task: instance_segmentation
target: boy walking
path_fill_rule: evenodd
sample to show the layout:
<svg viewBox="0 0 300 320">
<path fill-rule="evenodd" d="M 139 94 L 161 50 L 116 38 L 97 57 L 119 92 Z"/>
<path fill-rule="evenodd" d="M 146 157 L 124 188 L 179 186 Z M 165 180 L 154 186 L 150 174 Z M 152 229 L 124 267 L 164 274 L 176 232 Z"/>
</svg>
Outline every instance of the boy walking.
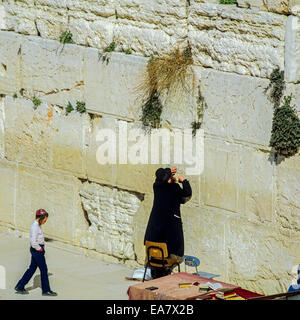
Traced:
<svg viewBox="0 0 300 320">
<path fill-rule="evenodd" d="M 45 258 L 44 240 L 43 233 L 41 227 L 44 223 L 45 224 L 48 218 L 48 213 L 44 209 L 40 209 L 36 211 L 36 218 L 31 226 L 30 231 L 30 240 L 31 248 L 30 246 L 31 258 L 31 263 L 29 267 L 15 287 L 16 293 L 24 294 L 28 294 L 28 291 L 25 290 L 25 285 L 30 281 L 38 266 L 41 274 L 42 295 L 49 296 L 57 296 L 57 293 L 51 291 L 49 283 L 47 266 Z"/>
</svg>

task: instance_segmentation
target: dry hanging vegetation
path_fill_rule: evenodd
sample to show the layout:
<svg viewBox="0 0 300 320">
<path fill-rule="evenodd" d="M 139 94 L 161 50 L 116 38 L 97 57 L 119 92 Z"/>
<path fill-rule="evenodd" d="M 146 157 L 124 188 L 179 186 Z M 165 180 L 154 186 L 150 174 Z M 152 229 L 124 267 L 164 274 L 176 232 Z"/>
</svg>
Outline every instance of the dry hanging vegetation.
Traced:
<svg viewBox="0 0 300 320">
<path fill-rule="evenodd" d="M 170 93 L 175 94 L 180 90 L 187 90 L 186 85 L 186 80 L 188 68 L 193 62 L 191 48 L 187 47 L 182 51 L 178 48 L 168 54 L 161 57 L 154 57 L 149 60 L 146 71 L 146 74 L 143 81 L 137 88 L 138 92 L 142 94 L 142 104 L 143 102 L 141 121 L 146 128 L 159 128 L 161 124 L 160 119 L 162 108 L 161 96 L 164 92 L 168 96 Z"/>
</svg>

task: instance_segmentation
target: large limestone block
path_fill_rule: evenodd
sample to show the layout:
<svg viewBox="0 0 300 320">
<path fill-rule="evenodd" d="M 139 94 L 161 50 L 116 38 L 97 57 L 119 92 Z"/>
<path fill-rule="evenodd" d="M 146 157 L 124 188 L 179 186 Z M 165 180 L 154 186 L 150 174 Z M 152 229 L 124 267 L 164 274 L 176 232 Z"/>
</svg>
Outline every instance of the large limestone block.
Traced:
<svg viewBox="0 0 300 320">
<path fill-rule="evenodd" d="M 229 282 L 239 285 L 246 289 L 265 294 L 273 294 L 287 291 L 287 287 L 290 277 L 290 271 L 293 264 L 293 259 L 286 245 L 287 238 L 281 236 L 277 229 L 273 227 L 258 223 L 249 222 L 241 218 L 233 217 L 230 220 L 229 226 L 226 231 L 226 246 L 228 254 L 228 278 Z"/>
<path fill-rule="evenodd" d="M 178 169 L 178 174 L 183 174 L 186 176 L 186 171 L 187 163 L 182 163 L 178 164 L 174 156 L 185 151 L 176 147 L 172 138 L 172 130 L 165 128 L 158 131 L 154 130 L 150 132 L 145 132 L 141 125 L 136 123 L 127 123 L 123 121 L 119 121 L 119 135 L 118 137 L 119 145 L 127 149 L 126 158 L 123 155 L 118 149 L 118 160 L 115 168 L 116 180 L 117 185 L 123 188 L 139 192 L 144 194 L 148 193 L 152 193 L 156 170 L 160 167 L 169 167 L 176 165 Z M 198 205 L 200 201 L 199 196 L 199 175 L 192 176 L 187 176 L 190 181 L 194 192 L 192 200 L 187 203 L 190 205 Z M 181 141 L 183 145 L 185 139 L 182 133 Z M 121 164 L 121 160 L 126 160 L 127 164 Z M 127 125 L 127 130 L 121 126 Z M 195 153 L 195 140 L 193 152 Z M 119 157 L 122 154 L 122 158 Z M 182 159 L 186 161 L 187 159 Z"/>
<path fill-rule="evenodd" d="M 167 153 L 167 151 L 164 147 L 164 142 L 159 138 L 156 140 L 152 138 L 150 133 L 145 132 L 145 131 L 140 123 L 127 123 L 123 121 L 118 121 L 119 130 L 118 145 L 123 148 L 118 150 L 118 164 L 115 168 L 116 174 L 116 183 L 123 188 L 136 191 L 144 194 L 153 192 L 153 185 L 155 178 L 155 172 L 159 167 L 168 165 L 162 159 L 162 155 Z M 154 161 L 154 155 L 158 155 L 158 162 Z"/>
<path fill-rule="evenodd" d="M 59 170 L 66 171 L 76 175 L 78 177 L 86 178 L 86 152 L 89 139 L 90 125 L 90 117 L 86 114 L 81 115 L 77 112 L 74 111 L 67 116 L 55 113 L 53 119 L 53 124 L 55 127 L 52 143 L 53 149 L 53 168 Z"/>
<path fill-rule="evenodd" d="M 222 281 L 226 281 L 227 273 L 226 269 L 227 265 L 226 247 L 225 240 L 225 235 L 227 223 L 227 217 L 219 212 L 221 211 L 211 208 L 208 210 L 202 207 L 198 208 L 188 208 L 184 205 L 181 210 L 185 243 L 185 254 L 195 256 L 200 259 L 200 270 L 212 273 L 219 274 L 218 280 Z"/>
<path fill-rule="evenodd" d="M 240 173 L 239 196 L 239 212 L 252 221 L 260 221 L 264 222 L 268 221 L 273 222 L 274 216 L 275 185 L 274 178 L 275 180 L 274 164 L 272 163 L 270 153 L 255 149 L 240 145 Z"/>
<path fill-rule="evenodd" d="M 117 12 L 117 25 L 115 29 L 115 39 L 121 50 L 131 49 L 135 53 L 148 55 L 166 53 L 172 48 L 178 46 L 185 46 L 187 43 L 187 13 L 185 1 L 175 0 L 150 1 L 144 0 L 133 1 L 131 0 L 118 0 L 116 4 Z"/>
<path fill-rule="evenodd" d="M 150 151 L 150 138 L 141 130 L 140 125 L 130 124 L 124 121 L 119 121 L 114 118 L 106 117 L 97 117 L 92 120 L 92 128 L 90 136 L 89 145 L 87 151 L 87 175 L 89 180 L 120 187 L 127 190 L 135 191 L 142 194 L 152 192 L 152 185 L 154 181 L 156 169 L 160 166 L 159 164 L 151 165 Z M 144 148 L 139 149 L 139 144 L 143 139 L 147 140 L 149 144 L 146 143 Z M 146 152 L 150 154 L 147 159 L 139 152 Z"/>
<path fill-rule="evenodd" d="M 115 148 L 114 144 L 117 138 L 114 134 L 118 131 L 118 124 L 116 119 L 105 117 L 95 117 L 92 121 L 90 136 L 86 153 L 87 172 L 87 176 L 89 180 L 97 182 L 102 184 L 106 184 L 116 186 L 116 165 L 112 163 L 115 158 Z M 107 136 L 104 135 L 107 133 Z"/>
<path fill-rule="evenodd" d="M 284 46 L 286 17 L 282 15 L 278 15 L 271 13 L 238 8 L 234 6 L 230 6 L 202 3 L 196 3 L 190 6 L 190 14 L 188 18 L 189 30 L 189 40 L 193 50 L 195 63 L 201 65 L 219 70 L 260 77 L 268 77 L 276 66 L 284 69 Z"/>
<path fill-rule="evenodd" d="M 25 99 L 17 99 L 7 96 L 4 101 L 5 115 L 5 154 L 7 159 L 36 167 L 47 169 L 53 169 L 63 171 L 67 171 L 81 177 L 86 177 L 85 151 L 87 142 L 88 144 L 90 125 L 88 114 L 81 115 L 74 111 L 67 116 L 61 113 L 52 106 L 44 103 L 35 110 L 32 101 Z"/>
<path fill-rule="evenodd" d="M 215 139 L 205 138 L 204 143 L 204 168 L 201 190 L 203 190 L 202 197 L 205 205 L 215 207 L 233 212 L 238 212 L 238 195 L 239 173 L 239 149 L 237 145 L 222 142 Z"/>
<path fill-rule="evenodd" d="M 139 207 L 141 201 L 138 196 L 125 190 L 101 185 L 93 183 L 85 182 L 80 191 L 83 206 L 88 216 L 88 218 L 91 224 L 89 228 L 90 237 L 95 238 L 95 249 L 99 252 L 125 259 L 135 259 L 135 255 L 133 241 L 133 222 L 135 214 Z"/>
<path fill-rule="evenodd" d="M 51 95 L 48 98 L 48 102 L 52 102 L 50 98 L 55 99 L 55 94 L 62 92 L 69 93 L 59 104 L 67 103 L 67 98 L 71 99 L 73 91 L 72 90 L 76 91 L 79 87 L 83 85 L 83 75 L 82 70 L 83 52 L 82 48 L 76 45 L 69 44 L 62 47 L 63 45 L 56 41 L 42 39 L 38 37 L 27 37 L 22 44 L 22 83 L 24 88 L 33 93 L 40 92 L 40 95 Z M 74 96 L 79 96 L 78 94 Z"/>
<path fill-rule="evenodd" d="M 287 82 L 300 83 L 300 17 L 289 15 L 286 25 L 285 53 L 285 78 Z"/>
<path fill-rule="evenodd" d="M 8 160 L 14 161 L 31 165 L 34 167 L 47 168 L 51 168 L 52 155 L 50 143 L 53 129 L 50 123 L 47 126 L 47 109 L 45 105 L 41 105 L 34 113 L 34 106 L 31 100 L 23 99 L 19 98 L 15 99 L 9 96 L 6 96 L 4 103 L 6 117 L 5 118 L 5 155 Z"/>
<path fill-rule="evenodd" d="M 149 164 L 143 165 L 138 164 L 136 165 L 132 165 L 119 165 L 115 167 L 116 173 L 116 181 L 117 185 L 123 188 L 136 191 L 142 194 L 149 193 L 153 191 L 153 184 L 155 180 L 155 172 L 161 165 L 153 165 Z"/>
<path fill-rule="evenodd" d="M 263 91 L 269 84 L 268 80 L 207 69 L 203 69 L 201 80 L 201 92 L 207 104 L 207 108 L 204 112 L 204 120 L 203 129 L 211 134 L 241 141 L 249 142 L 267 147 L 269 144 L 272 125 L 273 111 L 273 107 L 267 96 Z"/>
<path fill-rule="evenodd" d="M 0 31 L 0 88 L 0 92 L 6 94 L 13 94 L 19 91 L 21 83 L 21 56 L 19 50 L 21 46 L 22 39 L 20 35 L 10 32 Z"/>
<path fill-rule="evenodd" d="M 109 63 L 103 62 L 97 49 L 85 49 L 84 59 L 85 63 L 84 69 L 85 97 L 87 105 L 90 110 L 133 119 L 137 119 L 139 116 L 138 112 L 141 106 L 136 102 L 138 95 L 137 88 L 141 81 L 145 70 L 147 59 L 140 57 L 132 56 L 119 53 L 113 53 L 109 55 L 110 58 Z"/>
<path fill-rule="evenodd" d="M 13 226 L 15 223 L 15 209 L 16 199 L 15 199 L 17 184 L 16 186 L 17 178 L 17 167 L 15 163 L 9 162 L 5 160 L 0 160 L 0 177 L 1 175 L 0 184 L 0 222 L 2 223 L 9 224 Z"/>
<path fill-rule="evenodd" d="M 43 208 L 49 212 L 49 219 L 43 228 L 45 235 L 53 239 L 76 243 L 80 240 L 77 237 L 81 230 L 84 231 L 88 228 L 80 204 L 79 191 L 82 184 L 78 179 L 68 175 L 58 174 L 51 171 L 37 169 L 20 165 L 18 172 L 16 207 L 16 227 L 21 230 L 28 231 L 30 226 L 34 219 L 34 214 L 37 209 Z"/>
</svg>

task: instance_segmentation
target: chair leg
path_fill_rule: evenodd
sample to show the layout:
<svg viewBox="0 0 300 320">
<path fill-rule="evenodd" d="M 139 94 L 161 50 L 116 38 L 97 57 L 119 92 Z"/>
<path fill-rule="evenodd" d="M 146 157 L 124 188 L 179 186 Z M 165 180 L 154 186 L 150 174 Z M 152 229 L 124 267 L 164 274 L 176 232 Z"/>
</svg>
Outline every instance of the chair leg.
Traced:
<svg viewBox="0 0 300 320">
<path fill-rule="evenodd" d="M 144 282 L 145 281 L 145 277 L 146 273 L 149 263 L 147 261 L 145 268 L 144 274 L 142 282 Z"/>
</svg>

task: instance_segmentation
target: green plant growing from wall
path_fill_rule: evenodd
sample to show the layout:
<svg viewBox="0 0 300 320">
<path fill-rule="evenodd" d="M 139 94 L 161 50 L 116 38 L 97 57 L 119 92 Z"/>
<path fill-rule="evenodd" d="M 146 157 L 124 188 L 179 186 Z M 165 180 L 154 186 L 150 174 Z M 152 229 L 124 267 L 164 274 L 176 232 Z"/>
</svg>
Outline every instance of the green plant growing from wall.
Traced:
<svg viewBox="0 0 300 320">
<path fill-rule="evenodd" d="M 161 100 L 161 96 L 164 92 L 167 97 L 170 93 L 174 94 L 180 90 L 186 90 L 186 79 L 188 66 L 190 66 L 193 62 L 191 49 L 188 45 L 183 51 L 177 48 L 168 54 L 160 57 L 151 57 L 148 62 L 144 79 L 137 89 L 140 92 L 142 92 L 142 114 L 140 119 L 146 129 L 156 128 L 160 127 L 161 121 L 160 119 L 163 107 Z"/>
<path fill-rule="evenodd" d="M 281 107 L 275 107 L 273 118 L 271 139 L 270 140 L 270 146 L 274 148 L 277 154 L 285 157 L 289 157 L 295 155 L 298 151 L 300 144 L 300 121 L 295 110 L 295 106 L 291 106 L 292 95 L 284 96 L 284 101 Z"/>
<path fill-rule="evenodd" d="M 38 106 L 42 104 L 40 103 L 42 103 L 40 99 L 38 99 L 35 95 L 32 99 L 32 101 L 34 105 L 34 109 L 37 109 Z"/>
<path fill-rule="evenodd" d="M 67 44 L 71 44 L 75 42 L 73 41 L 72 37 L 73 37 L 72 33 L 68 30 L 67 30 L 63 32 L 62 32 L 59 38 L 59 41 L 62 45 L 61 49 L 59 53 L 61 54 L 63 50 L 65 45 Z M 58 51 L 60 47 L 58 47 L 57 49 L 57 53 Z"/>
<path fill-rule="evenodd" d="M 80 114 L 81 112 L 81 114 L 86 112 L 86 106 L 85 102 L 83 102 L 77 101 L 76 104 L 76 109 Z"/>
<path fill-rule="evenodd" d="M 115 49 L 116 45 L 114 41 L 110 43 L 109 46 L 108 45 L 105 49 L 104 47 L 104 52 L 111 52 L 115 51 Z"/>
<path fill-rule="evenodd" d="M 131 49 L 127 49 L 123 52 L 128 55 L 132 54 L 132 53 Z"/>
<path fill-rule="evenodd" d="M 142 122 L 146 131 L 151 129 L 152 128 L 159 128 L 161 125 L 161 121 L 162 105 L 159 98 L 157 91 L 153 91 L 147 100 L 142 107 L 142 115 L 140 119 Z"/>
<path fill-rule="evenodd" d="M 237 4 L 237 0 L 220 0 L 219 3 L 220 4 L 230 5 Z"/>
<path fill-rule="evenodd" d="M 273 103 L 275 108 L 279 106 L 280 105 L 282 96 L 285 89 L 284 72 L 285 71 L 280 71 L 280 67 L 276 67 L 272 72 L 270 76 L 270 81 L 269 86 L 264 89 L 265 93 L 270 89 L 271 89 L 269 97 L 272 102 Z"/>
<path fill-rule="evenodd" d="M 74 108 L 70 101 L 69 101 L 66 108 L 66 115 L 67 115 L 73 111 L 74 109 Z"/>
<path fill-rule="evenodd" d="M 108 45 L 108 46 L 103 49 L 103 53 L 98 52 L 98 56 L 99 60 L 102 59 L 103 64 L 105 61 L 107 65 L 108 64 L 110 60 L 109 53 L 114 52 L 116 47 L 116 43 L 114 41 L 112 42 Z"/>
<path fill-rule="evenodd" d="M 200 129 L 203 123 L 204 111 L 207 107 L 207 105 L 204 98 L 199 91 L 198 101 L 197 104 L 198 105 L 197 110 L 197 120 L 194 120 L 191 124 L 192 132 L 193 136 L 195 136 L 198 129 Z"/>
<path fill-rule="evenodd" d="M 72 33 L 68 30 L 67 30 L 63 32 L 62 33 L 59 38 L 59 42 L 63 44 L 68 44 L 73 43 L 73 41 L 72 37 L 73 37 Z"/>
</svg>

